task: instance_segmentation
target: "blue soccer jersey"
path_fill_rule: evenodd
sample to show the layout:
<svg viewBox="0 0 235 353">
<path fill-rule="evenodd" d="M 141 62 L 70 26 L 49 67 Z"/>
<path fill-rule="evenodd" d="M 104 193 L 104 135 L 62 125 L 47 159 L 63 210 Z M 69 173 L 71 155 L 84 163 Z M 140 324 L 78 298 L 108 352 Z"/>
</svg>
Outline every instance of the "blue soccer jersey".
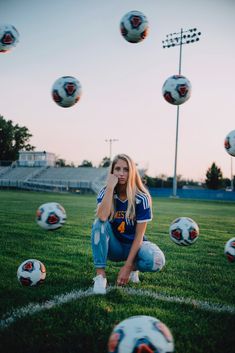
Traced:
<svg viewBox="0 0 235 353">
<path fill-rule="evenodd" d="M 119 199 L 117 195 L 114 195 L 115 205 L 115 209 L 114 218 L 110 221 L 114 235 L 122 242 L 129 243 L 133 242 L 135 236 L 136 226 L 137 223 L 146 222 L 151 221 L 152 217 L 152 214 L 149 200 L 147 195 L 142 193 L 140 194 L 136 194 L 135 205 L 135 210 L 136 214 L 134 220 L 126 219 L 126 213 L 128 205 L 128 200 L 123 201 Z M 101 203 L 102 200 L 105 193 L 105 186 L 98 195 L 97 200 L 97 204 Z"/>
</svg>

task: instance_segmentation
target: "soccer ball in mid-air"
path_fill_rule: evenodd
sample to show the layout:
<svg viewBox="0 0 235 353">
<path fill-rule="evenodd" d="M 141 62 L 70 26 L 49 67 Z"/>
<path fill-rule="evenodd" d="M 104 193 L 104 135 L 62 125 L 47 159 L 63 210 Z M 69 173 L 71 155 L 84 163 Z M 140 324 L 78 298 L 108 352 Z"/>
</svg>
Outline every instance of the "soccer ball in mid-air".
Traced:
<svg viewBox="0 0 235 353">
<path fill-rule="evenodd" d="M 67 218 L 65 209 L 58 203 L 54 202 L 50 202 L 43 204 L 37 209 L 36 214 L 36 221 L 38 225 L 47 230 L 55 230 L 63 226 L 66 221 Z"/>
<path fill-rule="evenodd" d="M 75 77 L 69 76 L 64 76 L 59 78 L 54 82 L 54 83 L 52 87 L 52 97 L 55 102 L 56 103 L 60 106 L 65 108 L 70 107 L 74 105 L 79 101 L 81 97 L 82 91 L 81 83 Z"/>
<path fill-rule="evenodd" d="M 174 75 L 170 77 L 164 82 L 162 89 L 162 93 L 165 100 L 169 103 L 175 105 L 180 105 L 184 103 L 190 98 L 191 94 L 191 84 L 189 80 L 185 77 L 181 75 Z"/>
<path fill-rule="evenodd" d="M 130 317 L 124 320 L 115 326 L 109 338 L 108 345 L 108 353 L 126 353 L 143 352 L 154 353 L 158 352 L 165 353 L 174 351 L 174 346 L 173 337 L 168 327 L 163 323 L 159 320 L 150 316 L 141 315 Z"/>
<path fill-rule="evenodd" d="M 120 24 L 120 30 L 122 35 L 128 42 L 133 43 L 137 43 L 145 39 L 148 34 L 148 21 L 145 15 L 139 11 L 130 11 L 122 17 Z"/>
<path fill-rule="evenodd" d="M 235 130 L 233 130 L 229 132 L 225 138 L 224 142 L 224 146 L 226 150 L 231 156 L 235 156 Z"/>
<path fill-rule="evenodd" d="M 16 28 L 12 25 L 8 24 L 4 24 L 6 25 L 0 25 L 0 53 L 4 53 L 8 52 L 14 47 L 15 47 L 19 40 L 19 33 Z"/>
<path fill-rule="evenodd" d="M 34 259 L 29 259 L 20 264 L 17 271 L 17 276 L 20 283 L 25 286 L 35 286 L 43 283 L 45 279 L 46 275 L 46 269 L 44 265 L 41 261 Z"/>
<path fill-rule="evenodd" d="M 227 243 L 225 245 L 224 252 L 229 262 L 235 262 L 235 237 L 227 241 Z"/>
<path fill-rule="evenodd" d="M 188 217 L 180 217 L 176 219 L 170 224 L 170 225 L 169 231 L 170 239 L 174 242 L 179 245 L 191 245 L 197 241 L 199 234 L 199 228 L 196 222 L 190 218 Z"/>
</svg>

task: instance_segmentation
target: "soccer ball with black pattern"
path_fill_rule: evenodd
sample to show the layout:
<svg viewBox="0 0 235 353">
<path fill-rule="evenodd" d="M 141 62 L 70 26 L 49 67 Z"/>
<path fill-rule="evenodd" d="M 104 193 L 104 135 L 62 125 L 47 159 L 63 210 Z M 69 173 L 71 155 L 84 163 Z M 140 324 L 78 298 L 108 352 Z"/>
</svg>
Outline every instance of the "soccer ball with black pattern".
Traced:
<svg viewBox="0 0 235 353">
<path fill-rule="evenodd" d="M 184 76 L 180 75 L 174 75 L 170 77 L 164 82 L 162 89 L 162 93 L 165 100 L 169 103 L 175 105 L 180 105 L 184 103 L 190 98 L 191 94 L 191 84 L 189 80 Z"/>
<path fill-rule="evenodd" d="M 123 16 L 120 23 L 120 30 L 122 35 L 125 40 L 131 43 L 138 43 L 142 41 L 147 37 L 148 33 L 148 29 L 149 29 L 147 17 L 141 12 L 139 11 L 130 11 Z"/>
<path fill-rule="evenodd" d="M 235 237 L 227 241 L 227 243 L 225 245 L 224 252 L 229 262 L 235 262 Z"/>
<path fill-rule="evenodd" d="M 117 325 L 114 328 L 109 338 L 108 343 L 108 353 L 136 353 L 140 352 L 157 353 L 169 353 L 174 351 L 174 344 L 173 337 L 168 327 L 163 323 L 159 320 L 154 317 L 142 315 L 130 317 L 122 321 Z"/>
<path fill-rule="evenodd" d="M 67 219 L 66 212 L 63 206 L 62 207 L 59 203 L 53 202 L 49 202 L 44 204 L 43 204 L 37 209 L 36 214 L 36 221 L 38 225 L 44 229 L 49 230 L 54 230 L 58 229 L 63 226 Z"/>
<path fill-rule="evenodd" d="M 199 236 L 199 228 L 196 222 L 192 219 L 188 217 L 180 217 L 176 219 L 171 223 L 169 230 L 170 239 L 175 243 L 178 245 L 184 245 L 186 246 L 194 244 L 197 240 Z"/>
<path fill-rule="evenodd" d="M 54 83 L 52 87 L 52 97 L 55 103 L 62 107 L 66 108 L 70 107 L 74 105 L 80 100 L 82 92 L 82 87 L 80 82 L 75 77 L 69 76 L 65 76 L 58 78 Z"/>
<path fill-rule="evenodd" d="M 4 24 L 6 25 L 0 25 L 0 53 L 6 53 L 13 49 L 19 41 L 19 33 L 15 27 L 13 25 L 9 24 Z"/>
<path fill-rule="evenodd" d="M 18 268 L 17 273 L 17 277 L 20 283 L 24 286 L 35 286 L 43 283 L 45 279 L 46 275 L 46 269 L 44 265 L 41 261 L 34 259 L 29 259 L 21 263 L 21 264 Z"/>
<path fill-rule="evenodd" d="M 230 154 L 231 156 L 235 156 L 235 130 L 233 130 L 229 132 L 225 138 L 224 145 L 225 149 L 229 155 Z"/>
</svg>

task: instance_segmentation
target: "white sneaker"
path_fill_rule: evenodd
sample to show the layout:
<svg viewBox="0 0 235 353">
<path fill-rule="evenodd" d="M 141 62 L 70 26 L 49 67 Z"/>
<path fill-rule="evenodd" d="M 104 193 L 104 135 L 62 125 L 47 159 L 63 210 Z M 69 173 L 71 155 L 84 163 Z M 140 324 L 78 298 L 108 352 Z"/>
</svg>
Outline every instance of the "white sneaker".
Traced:
<svg viewBox="0 0 235 353">
<path fill-rule="evenodd" d="M 132 271 L 130 274 L 129 280 L 134 283 L 138 283 L 140 282 L 139 277 L 139 271 Z"/>
<path fill-rule="evenodd" d="M 95 294 L 106 294 L 107 279 L 105 278 L 100 274 L 101 275 L 98 275 L 94 278 L 93 279 L 94 282 L 93 291 Z"/>
</svg>

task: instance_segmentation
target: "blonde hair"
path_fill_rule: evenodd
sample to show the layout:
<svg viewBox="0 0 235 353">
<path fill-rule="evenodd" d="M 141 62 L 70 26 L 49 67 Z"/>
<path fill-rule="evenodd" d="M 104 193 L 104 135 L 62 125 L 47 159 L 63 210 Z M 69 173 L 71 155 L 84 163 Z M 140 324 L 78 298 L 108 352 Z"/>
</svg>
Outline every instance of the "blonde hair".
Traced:
<svg viewBox="0 0 235 353">
<path fill-rule="evenodd" d="M 136 167 L 136 165 L 130 157 L 125 154 L 119 154 L 114 157 L 114 158 L 111 164 L 109 173 L 113 175 L 114 168 L 116 164 L 120 159 L 126 162 L 128 166 L 129 171 L 129 175 L 127 183 L 126 193 L 127 193 L 128 206 L 126 214 L 126 218 L 131 220 L 135 219 L 135 202 L 136 194 L 143 194 L 147 196 L 151 207 L 151 197 L 148 191 L 144 185 L 142 181 L 139 173 Z M 111 212 L 110 219 L 113 219 L 115 212 L 115 199 L 113 198 L 111 209 Z"/>
</svg>

